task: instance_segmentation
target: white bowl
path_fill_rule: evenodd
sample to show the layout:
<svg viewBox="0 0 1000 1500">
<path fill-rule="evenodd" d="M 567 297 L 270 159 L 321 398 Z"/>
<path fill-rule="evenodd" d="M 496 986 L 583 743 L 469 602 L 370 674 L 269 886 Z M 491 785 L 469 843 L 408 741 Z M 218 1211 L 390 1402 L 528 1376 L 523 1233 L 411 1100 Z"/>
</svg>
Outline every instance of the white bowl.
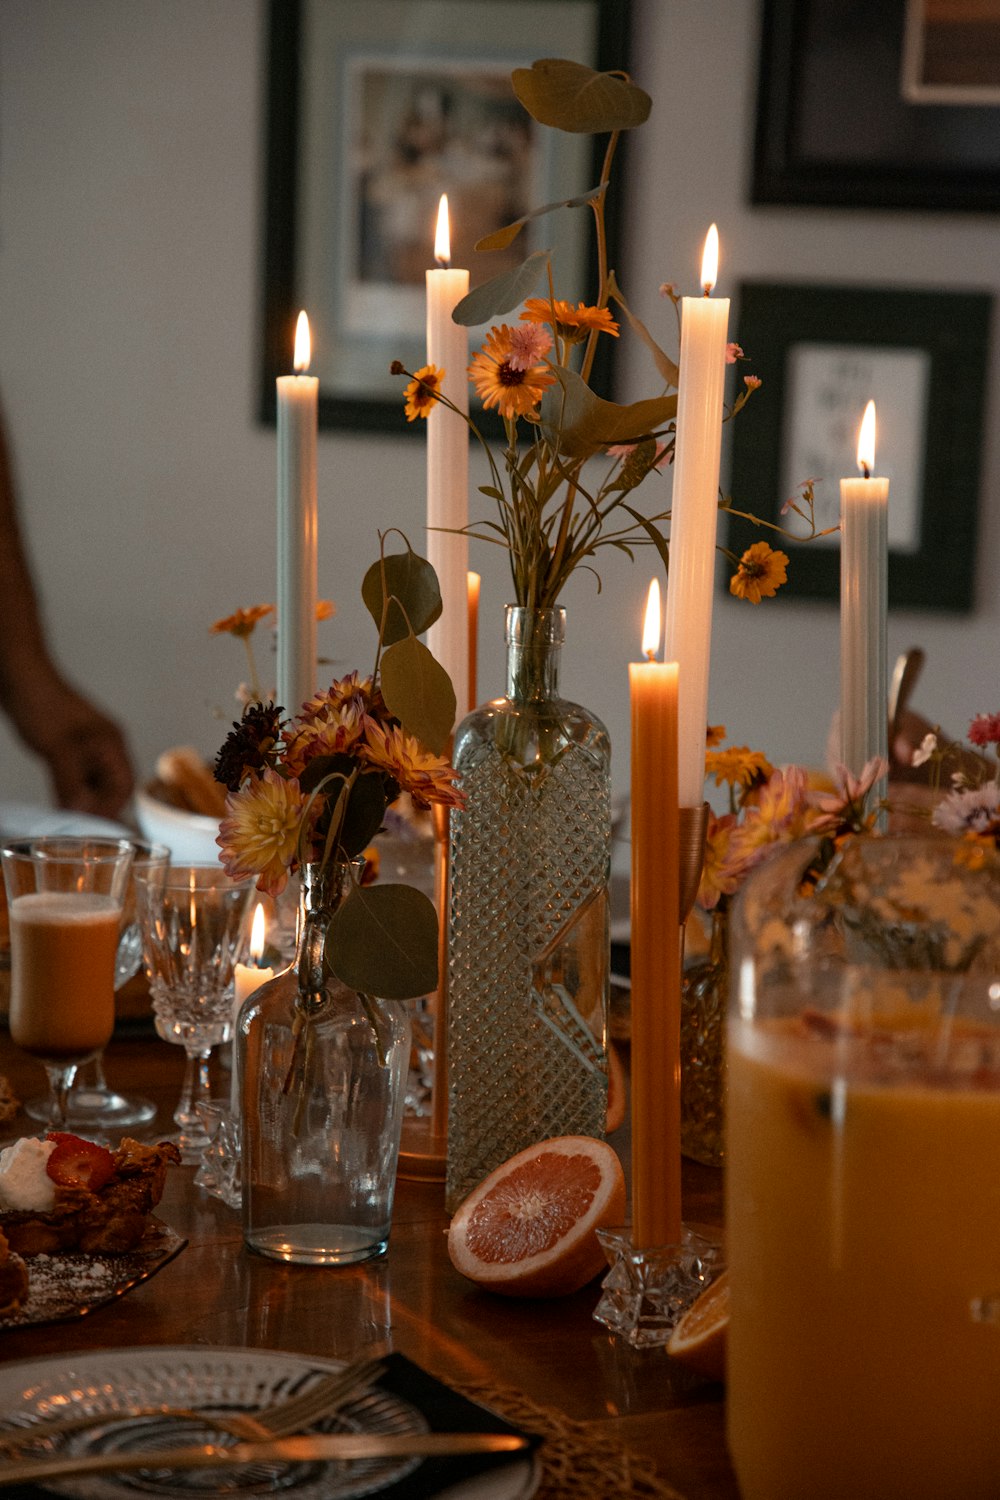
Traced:
<svg viewBox="0 0 1000 1500">
<path fill-rule="evenodd" d="M 135 816 L 142 833 L 149 841 L 163 844 L 170 848 L 174 863 L 218 864 L 221 851 L 216 842 L 219 831 L 219 820 L 212 817 L 181 810 L 154 797 L 143 789 L 137 789 L 135 796 Z"/>
</svg>

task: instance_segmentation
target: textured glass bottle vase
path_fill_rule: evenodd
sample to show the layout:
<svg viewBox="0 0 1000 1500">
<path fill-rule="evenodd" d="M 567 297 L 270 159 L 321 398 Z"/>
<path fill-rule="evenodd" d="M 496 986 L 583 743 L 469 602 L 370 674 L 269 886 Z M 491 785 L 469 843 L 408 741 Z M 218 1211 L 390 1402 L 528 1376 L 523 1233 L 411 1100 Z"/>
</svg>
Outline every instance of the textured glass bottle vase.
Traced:
<svg viewBox="0 0 1000 1500">
<path fill-rule="evenodd" d="M 680 1034 L 681 1068 L 681 1153 L 706 1165 L 721 1166 L 724 1158 L 725 1034 L 729 994 L 728 913 L 717 909 L 713 912 L 709 951 L 686 964 L 682 988 Z"/>
<path fill-rule="evenodd" d="M 607 1092 L 606 1018 L 609 988 L 610 748 L 607 730 L 589 711 L 558 697 L 558 667 L 566 612 L 507 608 L 508 693 L 472 713 L 456 731 L 454 763 L 462 772 L 466 806 L 452 813 L 449 948 L 449 1115 L 446 1201 L 450 1210 L 496 1166 L 527 1145 L 562 1134 L 604 1134 Z"/>
<path fill-rule="evenodd" d="M 400 1003 L 362 997 L 323 971 L 323 955 L 328 925 L 352 877 L 349 865 L 336 865 L 324 871 L 315 866 L 303 871 L 296 963 L 256 991 L 242 1008 L 236 1029 L 242 1124 L 242 1188 L 244 1235 L 249 1247 L 275 1259 L 314 1264 L 346 1264 L 379 1255 L 386 1249 L 390 1228 L 410 1044 L 408 1015 Z"/>
</svg>

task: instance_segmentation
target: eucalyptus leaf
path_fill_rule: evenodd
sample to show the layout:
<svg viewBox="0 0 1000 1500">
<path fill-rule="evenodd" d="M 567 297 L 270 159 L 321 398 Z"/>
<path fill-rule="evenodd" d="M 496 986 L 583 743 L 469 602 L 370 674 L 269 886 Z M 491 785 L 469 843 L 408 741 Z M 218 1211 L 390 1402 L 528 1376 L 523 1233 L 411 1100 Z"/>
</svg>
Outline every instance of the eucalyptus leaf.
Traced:
<svg viewBox="0 0 1000 1500">
<path fill-rule="evenodd" d="M 677 414 L 677 395 L 649 399 L 626 405 L 612 403 L 597 396 L 575 371 L 554 367 L 558 382 L 545 390 L 540 407 L 540 421 L 550 441 L 558 446 L 560 453 L 571 459 L 590 457 L 609 445 L 635 441 L 661 428 Z"/>
<path fill-rule="evenodd" d="M 374 772 L 367 772 L 358 777 L 351 788 L 340 833 L 339 844 L 344 854 L 350 858 L 357 856 L 370 844 L 382 826 L 387 805 L 385 789 L 381 775 Z"/>
<path fill-rule="evenodd" d="M 459 301 L 452 313 L 453 321 L 461 326 L 474 327 L 488 322 L 520 305 L 534 289 L 551 254 L 551 250 L 540 250 L 535 252 L 517 267 L 501 274 L 480 285 Z"/>
<path fill-rule="evenodd" d="M 382 655 L 380 670 L 383 697 L 389 711 L 399 719 L 404 727 L 435 755 L 443 752 L 455 722 L 456 712 L 456 695 L 448 674 L 422 642 L 411 636 L 392 644 Z"/>
<path fill-rule="evenodd" d="M 387 999 L 400 1000 L 423 996 L 436 989 L 438 977 L 438 922 L 434 905 L 426 895 L 412 887 L 399 884 L 377 884 L 368 888 L 354 887 L 333 916 L 327 932 L 325 956 L 332 973 L 348 987 Z"/>
<path fill-rule="evenodd" d="M 603 197 L 607 188 L 606 181 L 586 193 L 570 199 L 557 201 L 532 210 L 516 220 L 477 241 L 474 247 L 476 251 L 490 251 L 506 249 L 518 235 L 525 224 L 531 220 L 561 208 L 570 208 L 587 205 Z"/>
<path fill-rule="evenodd" d="M 385 647 L 408 635 L 411 630 L 416 634 L 423 632 L 441 616 L 442 604 L 437 577 L 433 565 L 409 549 L 404 553 L 389 554 L 369 568 L 362 583 L 362 598 L 378 628 L 382 627 L 383 599 L 383 565 L 389 601 L 382 643 Z"/>
<path fill-rule="evenodd" d="M 327 777 L 338 773 L 346 781 L 356 767 L 356 763 L 353 757 L 346 754 L 315 755 L 308 761 L 298 778 L 301 791 L 308 793 L 312 791 Z M 336 796 L 336 790 L 331 783 L 330 792 Z"/>
<path fill-rule="evenodd" d="M 679 369 L 677 363 L 660 348 L 644 324 L 631 312 L 612 271 L 609 276 L 609 296 L 621 307 L 633 331 L 646 346 L 652 356 L 657 369 L 667 384 L 677 390 L 679 383 Z"/>
<path fill-rule="evenodd" d="M 648 118 L 652 102 L 649 95 L 625 78 L 611 73 L 599 73 L 580 63 L 563 59 L 543 59 L 534 62 L 530 69 L 518 68 L 511 74 L 515 94 L 525 108 L 539 123 L 573 133 L 608 133 L 638 126 Z"/>
</svg>

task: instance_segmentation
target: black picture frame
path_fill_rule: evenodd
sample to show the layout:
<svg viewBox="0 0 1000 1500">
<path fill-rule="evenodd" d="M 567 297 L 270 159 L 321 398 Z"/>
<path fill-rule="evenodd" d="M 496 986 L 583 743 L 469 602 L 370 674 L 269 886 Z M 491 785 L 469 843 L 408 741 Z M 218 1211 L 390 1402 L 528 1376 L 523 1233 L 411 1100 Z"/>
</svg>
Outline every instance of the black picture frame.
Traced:
<svg viewBox="0 0 1000 1500">
<path fill-rule="evenodd" d="M 756 123 L 750 197 L 753 203 L 957 211 L 995 211 L 1000 208 L 1000 102 L 946 102 L 906 86 L 907 0 L 763 0 Z"/>
<path fill-rule="evenodd" d="M 985 293 L 890 288 L 745 282 L 739 287 L 736 337 L 763 385 L 733 423 L 730 492 L 735 508 L 802 534 L 803 523 L 784 507 L 802 481 L 821 479 L 818 524 L 838 523 L 840 478 L 856 475 L 857 432 L 871 383 L 881 378 L 887 392 L 877 423 L 895 435 L 895 451 L 909 480 L 893 485 L 893 462 L 881 460 L 877 442 L 875 474 L 890 474 L 889 607 L 962 613 L 973 607 L 980 463 L 992 297 Z M 835 540 L 798 544 L 731 517 L 727 545 L 739 554 L 754 541 L 766 539 L 790 555 L 789 578 L 781 593 L 831 601 L 839 597 L 839 547 Z M 821 474 L 789 471 L 790 450 L 808 448 L 810 414 L 819 412 L 819 425 L 843 432 L 843 450 Z M 908 527 L 903 544 L 893 539 L 894 519 Z M 817 389 L 815 371 L 826 372 L 828 380 Z M 803 372 L 812 371 L 808 390 Z"/>
<path fill-rule="evenodd" d="M 324 163 L 308 158 L 318 136 L 330 157 L 330 171 L 344 170 L 335 159 L 337 147 L 307 120 L 310 23 L 325 5 L 337 25 L 370 26 L 372 54 L 406 67 L 411 56 L 435 67 L 438 58 L 414 49 L 414 27 L 425 4 L 438 29 L 437 46 L 448 51 L 440 17 L 465 12 L 481 29 L 488 13 L 495 26 L 499 21 L 498 0 L 434 0 L 382 0 L 405 11 L 407 24 L 398 36 L 386 35 L 373 5 L 345 5 L 342 0 L 270 0 L 268 23 L 261 361 L 258 414 L 264 425 L 276 423 L 276 377 L 290 372 L 294 324 L 300 306 L 308 306 L 300 287 L 308 181 L 322 180 Z M 504 73 L 541 55 L 569 56 L 603 70 L 626 69 L 631 0 L 501 0 L 522 22 L 504 50 Z M 336 363 L 340 389 L 329 389 L 314 360 L 312 373 L 320 374 L 319 427 L 405 435 L 423 432 L 423 424 L 404 421 L 402 395 L 405 380 L 387 376 L 393 358 L 422 360 L 423 333 L 411 333 L 409 349 L 401 337 L 383 338 L 378 349 L 378 384 L 366 383 L 371 371 L 355 382 L 346 366 Z M 553 199 L 583 191 L 598 180 L 606 138 L 570 137 L 548 131 L 568 144 L 554 150 L 581 152 L 583 182 L 560 183 Z M 582 297 L 596 282 L 596 253 L 590 210 L 580 209 L 564 213 L 575 216 L 572 229 L 560 231 L 576 238 Z M 592 383 L 610 396 L 613 386 L 613 340 L 602 340 Z M 536 24 L 543 14 L 566 38 L 561 51 L 538 52 Z M 612 191 L 605 200 L 609 263 L 614 266 L 619 233 L 618 196 Z M 478 411 L 477 420 L 486 437 L 500 437 L 503 427 L 494 413 Z M 583 56 L 573 39 L 576 24 L 593 37 Z M 314 329 L 314 351 L 330 333 L 321 326 Z M 625 140 L 620 143 L 616 174 L 623 176 Z M 473 286 L 495 272 L 489 268 L 472 279 Z M 429 225 L 427 265 L 434 263 Z M 547 145 L 543 154 L 548 161 L 554 149 Z M 539 197 L 530 206 L 553 200 Z"/>
</svg>

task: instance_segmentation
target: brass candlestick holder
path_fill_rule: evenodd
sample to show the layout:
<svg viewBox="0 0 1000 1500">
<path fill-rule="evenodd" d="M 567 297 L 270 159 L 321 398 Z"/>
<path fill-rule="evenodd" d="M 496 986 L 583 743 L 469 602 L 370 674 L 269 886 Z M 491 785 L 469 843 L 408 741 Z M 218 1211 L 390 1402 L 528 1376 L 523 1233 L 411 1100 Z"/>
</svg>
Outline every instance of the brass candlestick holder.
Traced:
<svg viewBox="0 0 1000 1500">
<path fill-rule="evenodd" d="M 630 1226 L 597 1232 L 610 1267 L 593 1318 L 637 1349 L 665 1345 L 679 1317 L 721 1271 L 724 1264 L 721 1240 L 709 1229 L 684 1224 L 677 1243 L 639 1248 L 635 1247 Z M 679 912 L 682 959 L 684 928 L 698 892 L 704 858 L 705 841 L 710 809 L 706 802 L 696 807 L 681 808 L 678 845 L 679 874 Z"/>
</svg>

